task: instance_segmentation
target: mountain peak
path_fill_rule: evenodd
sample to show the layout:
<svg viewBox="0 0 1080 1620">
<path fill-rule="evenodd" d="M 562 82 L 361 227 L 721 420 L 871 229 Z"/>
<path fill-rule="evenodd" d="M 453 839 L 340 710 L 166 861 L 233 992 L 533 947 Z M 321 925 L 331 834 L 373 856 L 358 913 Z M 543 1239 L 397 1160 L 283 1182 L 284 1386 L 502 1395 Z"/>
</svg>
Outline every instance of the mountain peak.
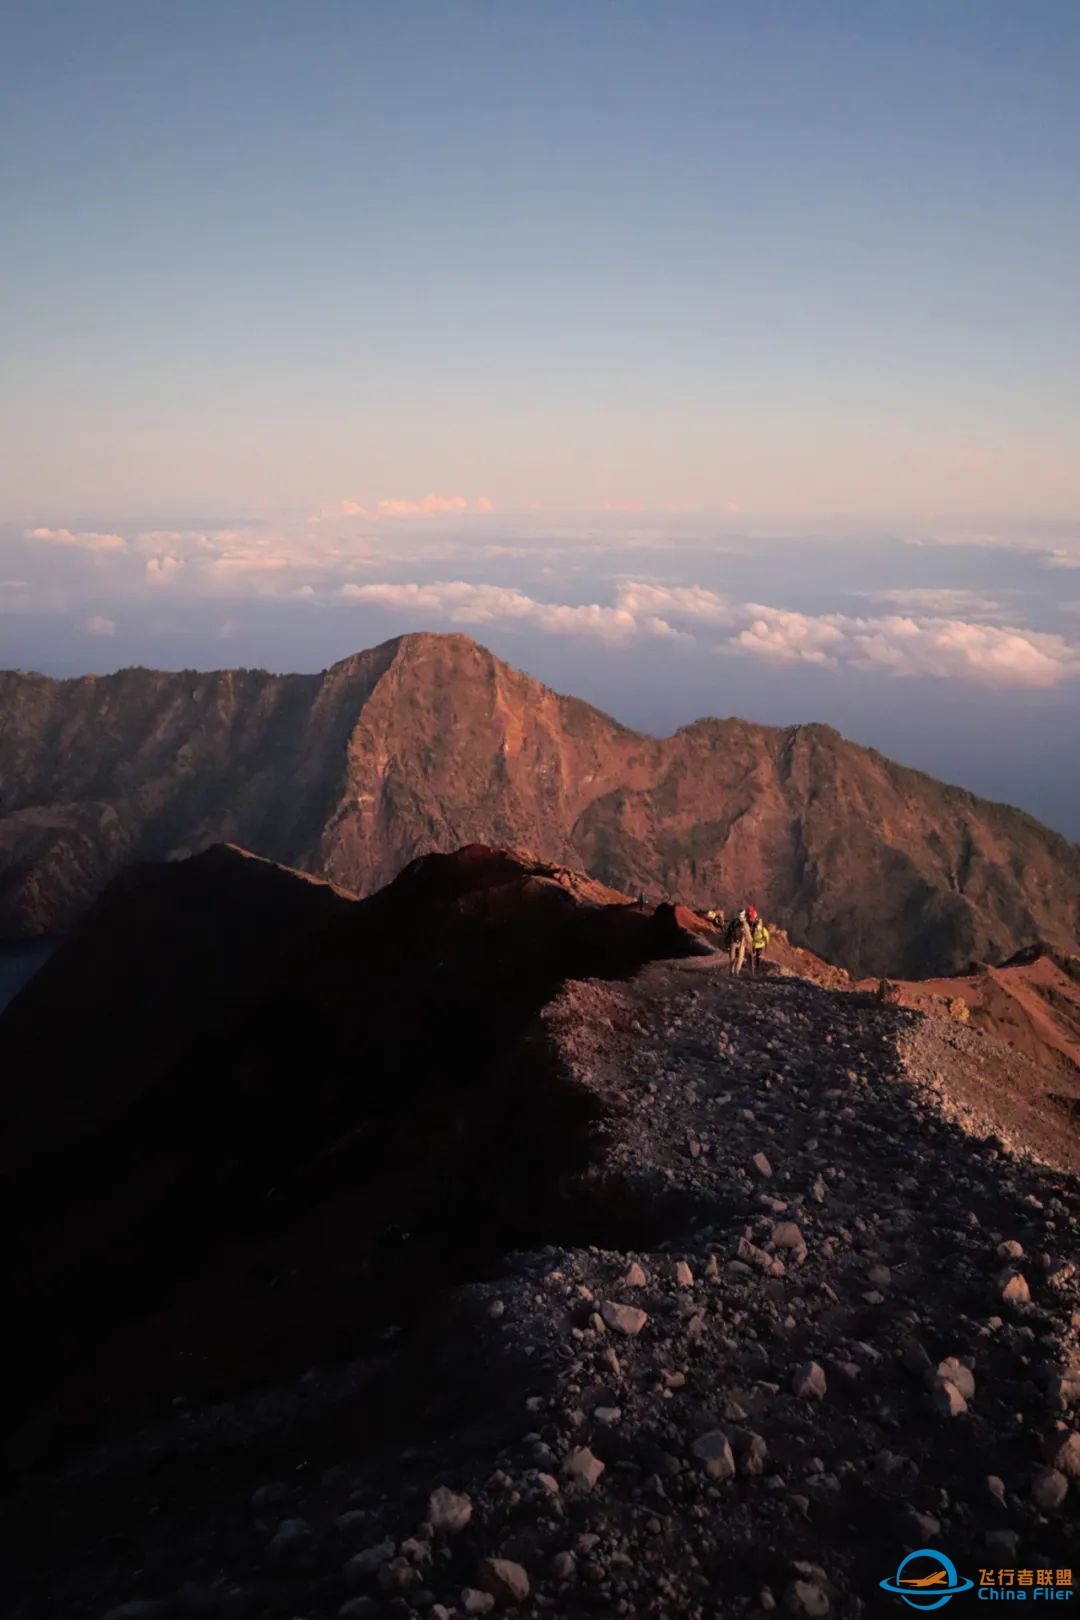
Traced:
<svg viewBox="0 0 1080 1620">
<path fill-rule="evenodd" d="M 132 670 L 107 682 L 47 682 L 15 674 L 0 675 L 0 939 L 69 928 L 108 879 L 130 862 L 190 853 L 229 840 L 358 893 L 378 888 L 418 855 L 471 843 L 523 846 L 550 862 L 584 868 L 615 889 L 702 906 L 754 903 L 798 941 L 857 973 L 894 973 L 910 977 L 958 970 L 974 959 L 1001 960 L 1040 936 L 1065 953 L 1074 952 L 1080 919 L 1080 852 L 1024 814 L 986 803 L 884 759 L 823 726 L 765 727 L 747 721 L 702 719 L 665 739 L 643 735 L 517 671 L 464 633 L 415 632 L 356 653 L 320 675 L 283 676 L 248 670 L 205 675 Z"/>
</svg>

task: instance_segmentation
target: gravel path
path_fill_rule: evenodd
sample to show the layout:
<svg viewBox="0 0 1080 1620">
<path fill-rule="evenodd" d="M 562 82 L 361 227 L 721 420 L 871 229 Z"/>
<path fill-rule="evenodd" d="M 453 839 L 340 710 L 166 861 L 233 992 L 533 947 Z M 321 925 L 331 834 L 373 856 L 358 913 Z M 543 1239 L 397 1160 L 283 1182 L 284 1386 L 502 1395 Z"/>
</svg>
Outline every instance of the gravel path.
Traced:
<svg viewBox="0 0 1080 1620">
<path fill-rule="evenodd" d="M 96 1619 L 124 1601 L 114 1620 L 323 1620 L 483 1614 L 656 1617 L 703 1620 L 772 1614 L 855 1617 L 909 1612 L 877 1587 L 910 1549 L 936 1546 L 977 1583 L 983 1569 L 1068 1570 L 1080 1540 L 1080 1295 L 1076 1270 L 1080 1185 L 1068 1169 L 1072 1144 L 1047 1129 L 1038 1144 L 1060 1167 L 1023 1155 L 1000 1120 L 1003 1048 L 970 1031 L 781 974 L 732 982 L 714 959 L 652 966 L 630 984 L 571 983 L 545 1011 L 531 1041 L 604 1104 L 589 1171 L 568 1177 L 548 1248 L 508 1257 L 505 1272 L 448 1296 L 384 1363 L 312 1375 L 297 1388 L 215 1413 L 180 1413 L 173 1429 L 82 1466 L 64 1487 L 74 1499 L 100 1487 L 139 1561 L 101 1559 L 102 1522 L 66 1543 L 68 1581 L 15 1607 L 17 1620 Z M 380 1443 L 356 1449 L 357 1410 L 391 1412 Z M 286 1430 L 310 1446 L 304 1459 L 281 1438 Z M 998 1086 L 981 1107 L 978 1075 Z"/>
</svg>

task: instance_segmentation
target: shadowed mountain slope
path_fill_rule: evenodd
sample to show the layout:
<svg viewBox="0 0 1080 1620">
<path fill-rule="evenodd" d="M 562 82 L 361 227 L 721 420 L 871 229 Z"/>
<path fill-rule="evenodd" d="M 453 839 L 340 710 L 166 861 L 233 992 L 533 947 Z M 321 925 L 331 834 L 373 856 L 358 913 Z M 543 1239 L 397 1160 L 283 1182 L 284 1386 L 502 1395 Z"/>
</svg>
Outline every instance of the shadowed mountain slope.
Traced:
<svg viewBox="0 0 1080 1620">
<path fill-rule="evenodd" d="M 486 1613 L 566 1620 L 765 1620 L 770 1613 L 878 1620 L 881 1573 L 930 1540 L 974 1576 L 982 1563 L 1054 1570 L 1055 1590 L 1070 1590 L 1080 1521 L 1080 1132 L 1050 1095 L 1065 1073 L 1043 1046 L 1036 1061 L 985 1028 L 883 1002 L 779 938 L 766 972 L 734 978 L 689 914 L 634 906 L 592 879 L 505 851 L 478 847 L 423 858 L 365 901 L 229 848 L 126 875 L 0 1018 L 0 1193 L 8 1204 L 0 1273 L 9 1368 L 1 1390 L 9 1473 L 0 1507 L 6 1608 L 12 1620 L 391 1620 Z M 1023 982 L 1060 988 L 1033 959 Z"/>
<path fill-rule="evenodd" d="M 121 1408 L 141 1396 L 225 1390 L 303 1368 L 313 1355 L 342 1356 L 409 1309 L 421 1269 L 425 1294 L 515 1243 L 529 1241 L 541 1216 L 558 1227 L 565 1186 L 586 1162 L 586 1129 L 596 1110 L 531 1062 L 530 1023 L 567 976 L 622 977 L 652 959 L 708 952 L 677 925 L 670 907 L 647 912 L 593 881 L 516 854 L 476 846 L 420 859 L 366 901 L 228 847 L 177 864 L 137 869 L 111 884 L 84 922 L 0 1018 L 0 1194 L 6 1210 L 2 1292 L 21 1323 L 8 1348 L 18 1374 L 15 1407 L 58 1388 L 62 1411 L 99 1418 L 106 1391 Z"/>
<path fill-rule="evenodd" d="M 364 894 L 380 886 L 416 855 L 473 841 L 527 846 L 544 859 L 580 867 L 631 893 L 728 906 L 749 896 L 796 941 L 857 973 L 950 974 L 977 960 L 1001 960 L 1037 939 L 1074 951 L 1080 911 L 1080 852 L 1024 813 L 978 799 L 850 743 L 827 727 L 769 728 L 735 720 L 702 720 L 663 740 L 637 734 L 576 699 L 561 697 L 462 636 L 410 635 L 356 655 L 320 675 L 279 676 L 250 671 L 166 674 L 142 669 L 63 682 L 13 672 L 0 678 L 0 938 L 68 928 L 107 881 L 129 862 L 191 853 L 219 841 L 235 842 Z"/>
</svg>

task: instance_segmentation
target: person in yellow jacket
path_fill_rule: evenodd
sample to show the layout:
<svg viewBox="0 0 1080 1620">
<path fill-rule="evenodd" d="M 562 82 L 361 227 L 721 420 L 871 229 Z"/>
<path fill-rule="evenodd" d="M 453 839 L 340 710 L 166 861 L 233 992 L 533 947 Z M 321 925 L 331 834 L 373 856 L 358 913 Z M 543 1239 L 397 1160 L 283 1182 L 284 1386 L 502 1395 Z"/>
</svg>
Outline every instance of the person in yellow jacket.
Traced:
<svg viewBox="0 0 1080 1620">
<path fill-rule="evenodd" d="M 762 918 L 758 916 L 755 920 L 751 932 L 752 971 L 757 974 L 761 971 L 764 954 L 769 942 L 769 932 Z"/>
</svg>

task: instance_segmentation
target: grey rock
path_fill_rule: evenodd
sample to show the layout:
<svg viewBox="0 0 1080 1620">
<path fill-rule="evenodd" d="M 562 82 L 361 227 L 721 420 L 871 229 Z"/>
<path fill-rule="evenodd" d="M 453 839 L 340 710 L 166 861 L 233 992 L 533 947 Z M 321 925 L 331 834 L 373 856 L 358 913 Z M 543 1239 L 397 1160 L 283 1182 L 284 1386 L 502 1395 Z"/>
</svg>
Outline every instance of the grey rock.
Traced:
<svg viewBox="0 0 1080 1620">
<path fill-rule="evenodd" d="M 1053 1458 L 1053 1467 L 1070 1479 L 1080 1479 L 1080 1434 L 1074 1431 L 1068 1434 L 1055 1450 Z"/>
<path fill-rule="evenodd" d="M 489 1613 L 495 1606 L 495 1597 L 486 1591 L 470 1587 L 465 1587 L 460 1594 L 460 1605 L 464 1613 L 468 1615 L 481 1615 Z"/>
<path fill-rule="evenodd" d="M 1031 1298 L 1029 1286 L 1023 1274 L 1007 1267 L 999 1276 L 999 1290 L 1001 1299 L 1008 1304 L 1023 1305 L 1029 1303 Z"/>
<path fill-rule="evenodd" d="M 964 1415 L 968 1409 L 967 1402 L 958 1387 L 948 1379 L 935 1383 L 931 1396 L 931 1402 L 935 1411 L 943 1417 L 952 1418 Z"/>
<path fill-rule="evenodd" d="M 426 1519 L 437 1533 L 452 1535 L 460 1533 L 470 1522 L 473 1512 L 473 1502 L 467 1494 L 456 1492 L 445 1486 L 440 1486 L 430 1494 Z"/>
<path fill-rule="evenodd" d="M 164 1620 L 168 1613 L 168 1607 L 164 1602 L 155 1600 L 131 1600 L 110 1610 L 103 1616 L 101 1620 Z"/>
<path fill-rule="evenodd" d="M 704 1464 L 706 1474 L 712 1479 L 720 1481 L 733 1477 L 736 1471 L 734 1457 L 730 1443 L 726 1435 L 721 1431 L 710 1431 L 694 1441 L 691 1448 L 694 1456 Z"/>
<path fill-rule="evenodd" d="M 600 1307 L 600 1316 L 604 1324 L 610 1329 L 629 1337 L 637 1336 L 648 1321 L 647 1313 L 638 1307 L 625 1305 L 612 1301 L 603 1301 Z"/>
<path fill-rule="evenodd" d="M 477 1583 L 480 1590 L 489 1594 L 497 1601 L 508 1603 L 520 1603 L 529 1596 L 530 1586 L 528 1574 L 521 1564 L 508 1559 L 488 1557 L 481 1560 L 477 1573 Z"/>
<path fill-rule="evenodd" d="M 1051 1510 L 1059 1507 L 1065 1499 L 1069 1489 L 1068 1480 L 1064 1474 L 1055 1468 L 1048 1468 L 1038 1474 L 1033 1483 L 1031 1493 L 1033 1501 L 1043 1510 Z"/>
<path fill-rule="evenodd" d="M 827 1392 L 827 1384 L 825 1372 L 817 1362 L 808 1362 L 799 1368 L 793 1376 L 792 1389 L 795 1395 L 801 1399 L 811 1400 L 822 1400 Z"/>
<path fill-rule="evenodd" d="M 303 1518 L 286 1519 L 280 1523 L 270 1543 L 271 1551 L 278 1557 L 287 1556 L 298 1551 L 311 1541 L 312 1533 L 310 1525 Z"/>
<path fill-rule="evenodd" d="M 396 1544 L 392 1539 L 386 1538 L 381 1542 L 364 1549 L 349 1559 L 344 1568 L 344 1576 L 347 1584 L 352 1585 L 362 1584 L 374 1576 L 381 1566 L 395 1556 Z"/>
<path fill-rule="evenodd" d="M 955 1357 L 949 1357 L 941 1362 L 930 1376 L 934 1383 L 952 1382 L 967 1403 L 975 1397 L 975 1381 L 971 1370 Z"/>
<path fill-rule="evenodd" d="M 605 1464 L 586 1447 L 580 1447 L 571 1452 L 565 1459 L 562 1465 L 562 1475 L 576 1486 L 585 1491 L 591 1491 L 605 1471 Z"/>
<path fill-rule="evenodd" d="M 796 1580 L 789 1585 L 785 1592 L 784 1601 L 786 1611 L 793 1616 L 822 1617 L 830 1614 L 830 1603 L 826 1592 L 818 1582 L 811 1580 Z"/>
</svg>

